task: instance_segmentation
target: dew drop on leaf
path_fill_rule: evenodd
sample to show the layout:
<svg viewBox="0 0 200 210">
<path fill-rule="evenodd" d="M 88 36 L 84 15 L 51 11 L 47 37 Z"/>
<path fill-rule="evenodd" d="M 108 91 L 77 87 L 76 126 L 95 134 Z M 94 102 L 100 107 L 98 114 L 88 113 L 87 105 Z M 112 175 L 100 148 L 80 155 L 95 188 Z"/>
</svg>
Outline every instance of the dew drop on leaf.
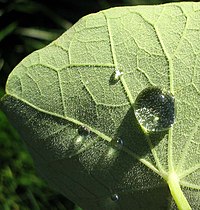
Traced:
<svg viewBox="0 0 200 210">
<path fill-rule="evenodd" d="M 120 76 L 124 73 L 122 72 L 121 71 L 117 69 L 118 70 L 115 70 L 114 80 L 117 80 L 115 81 L 119 80 Z"/>
<path fill-rule="evenodd" d="M 116 69 L 112 74 L 110 79 L 110 83 L 112 84 L 116 84 L 119 80 L 121 76 L 122 74 L 123 76 L 123 72 L 118 69 Z"/>
<path fill-rule="evenodd" d="M 119 200 L 119 195 L 118 194 L 114 194 L 112 195 L 111 196 L 111 200 L 115 202 Z"/>
<path fill-rule="evenodd" d="M 121 150 L 123 148 L 124 144 L 124 142 L 122 138 L 118 137 L 114 139 L 113 140 L 113 145 L 115 148 L 116 149 Z"/>
<path fill-rule="evenodd" d="M 88 137 L 90 135 L 90 131 L 87 127 L 83 126 L 79 126 L 78 130 L 78 134 L 83 137 Z"/>
<path fill-rule="evenodd" d="M 118 147 L 122 147 L 124 143 L 122 139 L 121 138 L 117 138 L 116 142 Z"/>
<path fill-rule="evenodd" d="M 172 126 L 175 120 L 175 104 L 174 106 L 175 101 L 173 95 L 167 91 L 165 91 L 157 87 L 150 87 L 141 91 L 137 97 L 135 101 L 134 108 L 135 116 L 142 128 L 148 132 L 158 132 L 162 131 L 167 130 Z"/>
</svg>

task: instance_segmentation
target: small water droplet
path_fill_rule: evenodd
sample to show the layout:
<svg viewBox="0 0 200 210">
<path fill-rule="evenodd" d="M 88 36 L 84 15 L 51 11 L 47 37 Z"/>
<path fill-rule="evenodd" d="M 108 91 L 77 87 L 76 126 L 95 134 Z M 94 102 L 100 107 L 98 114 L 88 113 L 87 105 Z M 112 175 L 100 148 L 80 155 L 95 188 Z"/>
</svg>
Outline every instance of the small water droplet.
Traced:
<svg viewBox="0 0 200 210">
<path fill-rule="evenodd" d="M 119 80 L 120 76 L 124 73 L 122 72 L 121 71 L 117 69 L 118 70 L 115 70 L 114 80 L 117 80 L 115 81 Z"/>
<path fill-rule="evenodd" d="M 123 146 L 124 144 L 124 143 L 122 139 L 121 138 L 117 138 L 116 142 L 118 144 L 116 145 Z"/>
<path fill-rule="evenodd" d="M 122 138 L 116 137 L 118 138 L 113 139 L 113 145 L 116 149 L 121 150 L 122 149 L 124 145 L 124 140 L 123 142 Z"/>
<path fill-rule="evenodd" d="M 119 200 L 119 195 L 118 194 L 114 194 L 112 195 L 111 196 L 111 200 L 115 202 Z"/>
<path fill-rule="evenodd" d="M 174 106 L 175 101 L 173 95 L 167 91 L 165 91 L 157 87 L 150 87 L 141 91 L 137 97 L 134 105 L 134 109 L 135 115 L 138 121 L 142 128 L 148 132 L 156 132 L 163 131 L 168 129 L 174 124 L 175 118 L 175 104 Z"/>
<path fill-rule="evenodd" d="M 78 133 L 80 136 L 87 137 L 90 135 L 90 131 L 87 127 L 83 126 L 79 126 L 78 131 Z"/>
<path fill-rule="evenodd" d="M 123 76 L 123 72 L 118 69 L 116 69 L 112 74 L 110 78 L 110 79 L 109 83 L 112 85 L 116 84 L 119 80 L 121 76 L 122 74 Z"/>
</svg>

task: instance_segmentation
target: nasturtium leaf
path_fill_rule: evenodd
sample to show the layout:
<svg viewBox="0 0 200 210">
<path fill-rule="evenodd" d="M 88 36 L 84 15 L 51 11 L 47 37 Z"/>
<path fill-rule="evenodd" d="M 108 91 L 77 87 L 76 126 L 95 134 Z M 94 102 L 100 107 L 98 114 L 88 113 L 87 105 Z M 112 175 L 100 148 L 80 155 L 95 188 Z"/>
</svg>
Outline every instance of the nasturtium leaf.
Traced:
<svg viewBox="0 0 200 210">
<path fill-rule="evenodd" d="M 84 209 L 93 210 L 125 210 L 130 209 L 139 210 L 154 209 L 158 210 L 171 209 L 200 209 L 200 78 L 200 3 L 184 2 L 153 6 L 120 7 L 110 9 L 86 16 L 79 21 L 64 34 L 45 48 L 34 52 L 26 58 L 13 70 L 8 79 L 6 89 L 6 94 L 1 100 L 2 107 L 10 120 L 17 129 L 26 143 L 40 175 L 46 179 L 51 186 L 79 205 Z M 147 87 L 158 87 L 171 93 L 175 99 L 176 117 L 173 126 L 162 132 L 147 134 L 140 126 L 134 114 L 134 103 L 139 93 Z"/>
</svg>

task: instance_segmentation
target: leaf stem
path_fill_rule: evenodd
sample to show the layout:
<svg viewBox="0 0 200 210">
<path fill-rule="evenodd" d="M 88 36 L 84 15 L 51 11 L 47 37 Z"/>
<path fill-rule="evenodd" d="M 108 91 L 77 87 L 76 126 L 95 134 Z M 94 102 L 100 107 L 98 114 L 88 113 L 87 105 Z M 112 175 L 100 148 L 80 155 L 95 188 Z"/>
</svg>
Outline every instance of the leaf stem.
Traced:
<svg viewBox="0 0 200 210">
<path fill-rule="evenodd" d="M 176 173 L 172 172 L 171 174 L 170 172 L 167 182 L 168 183 L 171 194 L 174 199 L 177 206 L 179 210 L 191 210 L 191 208 L 187 200 L 182 191 L 179 183 L 179 179 Z"/>
</svg>

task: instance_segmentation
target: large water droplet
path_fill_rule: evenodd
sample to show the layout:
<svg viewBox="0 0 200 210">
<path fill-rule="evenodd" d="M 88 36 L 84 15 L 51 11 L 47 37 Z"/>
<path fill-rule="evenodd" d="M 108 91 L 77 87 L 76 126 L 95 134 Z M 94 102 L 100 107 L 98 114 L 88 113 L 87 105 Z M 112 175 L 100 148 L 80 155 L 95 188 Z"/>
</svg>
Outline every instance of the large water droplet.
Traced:
<svg viewBox="0 0 200 210">
<path fill-rule="evenodd" d="M 168 129 L 173 125 L 175 118 L 175 107 L 174 103 L 175 101 L 173 95 L 168 92 L 161 89 L 157 87 L 150 87 L 141 91 L 137 97 L 134 106 L 135 115 L 138 121 L 142 128 L 148 132 L 156 132 L 163 131 Z"/>
<path fill-rule="evenodd" d="M 119 195 L 118 194 L 114 194 L 112 195 L 111 196 L 111 200 L 115 202 L 119 200 Z"/>
</svg>

